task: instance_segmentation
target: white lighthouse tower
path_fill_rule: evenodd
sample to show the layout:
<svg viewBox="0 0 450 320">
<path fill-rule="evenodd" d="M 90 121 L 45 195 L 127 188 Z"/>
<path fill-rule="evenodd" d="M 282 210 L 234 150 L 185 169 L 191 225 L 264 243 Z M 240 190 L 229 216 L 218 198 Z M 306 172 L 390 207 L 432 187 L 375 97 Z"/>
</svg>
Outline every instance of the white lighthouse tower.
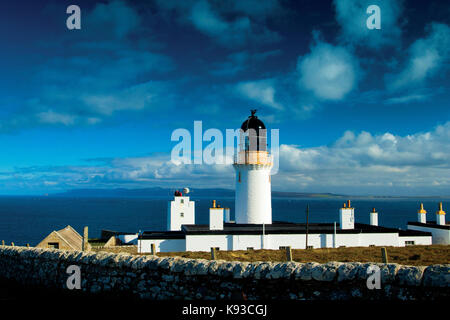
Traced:
<svg viewBox="0 0 450 320">
<path fill-rule="evenodd" d="M 251 110 L 251 114 L 241 127 L 241 132 L 240 143 L 234 159 L 234 166 L 236 173 L 235 217 L 235 222 L 239 224 L 272 224 L 271 192 L 271 181 L 270 172 L 273 165 L 272 159 L 267 149 L 267 133 L 264 123 L 255 116 L 256 110 Z"/>
</svg>

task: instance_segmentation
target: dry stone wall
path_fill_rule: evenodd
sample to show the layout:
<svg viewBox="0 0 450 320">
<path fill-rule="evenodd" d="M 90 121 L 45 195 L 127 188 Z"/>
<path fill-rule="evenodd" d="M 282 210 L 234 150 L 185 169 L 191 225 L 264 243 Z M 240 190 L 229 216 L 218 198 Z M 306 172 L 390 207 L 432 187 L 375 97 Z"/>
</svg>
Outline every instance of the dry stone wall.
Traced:
<svg viewBox="0 0 450 320">
<path fill-rule="evenodd" d="M 36 286 L 54 289 L 68 290 L 66 283 L 69 276 L 66 271 L 70 265 L 79 266 L 81 271 L 81 290 L 93 294 L 115 294 L 146 299 L 201 299 L 210 300 L 243 299 L 253 300 L 260 299 L 336 300 L 360 299 L 381 300 L 389 299 L 414 300 L 425 300 L 448 299 L 450 295 L 450 264 L 424 267 L 405 266 L 396 264 L 347 263 L 331 262 L 326 264 L 286 262 L 275 263 L 269 262 L 233 262 L 217 260 L 189 259 L 174 257 L 145 256 L 99 252 L 86 252 L 17 247 L 0 246 L 0 279 L 12 280 L 22 285 Z M 368 267 L 375 264 L 380 268 L 381 289 L 371 289 L 367 288 Z"/>
</svg>

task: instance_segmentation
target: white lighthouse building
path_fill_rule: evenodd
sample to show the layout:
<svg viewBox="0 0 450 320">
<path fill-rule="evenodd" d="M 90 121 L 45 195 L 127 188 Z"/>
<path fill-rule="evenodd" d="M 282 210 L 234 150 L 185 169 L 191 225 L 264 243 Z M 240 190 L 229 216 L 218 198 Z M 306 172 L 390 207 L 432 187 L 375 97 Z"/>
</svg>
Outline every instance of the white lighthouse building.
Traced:
<svg viewBox="0 0 450 320">
<path fill-rule="evenodd" d="M 240 143 L 237 151 L 235 155 L 234 168 L 236 173 L 235 214 L 236 223 L 241 224 L 272 224 L 271 188 L 271 183 L 270 172 L 273 165 L 272 159 L 267 149 L 267 135 L 264 123 L 255 116 L 256 110 L 252 110 L 247 120 L 242 123 L 241 130 Z"/>
<path fill-rule="evenodd" d="M 410 223 L 407 230 L 383 227 L 378 224 L 378 213 L 374 211 L 370 213 L 370 224 L 357 223 L 358 214 L 349 200 L 339 210 L 337 215 L 338 223 L 297 223 L 277 221 L 272 221 L 271 184 L 271 171 L 273 164 L 272 158 L 268 150 L 266 128 L 263 122 L 255 115 L 256 110 L 252 110 L 250 116 L 241 124 L 240 142 L 235 154 L 233 166 L 235 170 L 235 220 L 231 219 L 230 209 L 222 207 L 214 200 L 209 211 L 209 224 L 195 224 L 195 202 L 188 197 L 186 192 L 175 192 L 173 200 L 169 202 L 167 217 L 167 231 L 146 231 L 138 235 L 138 253 L 151 252 L 153 247 L 157 252 L 208 251 L 212 248 L 227 250 L 269 249 L 276 250 L 289 246 L 294 249 L 363 246 L 387 246 L 428 245 L 435 242 L 448 243 L 449 226 L 445 224 L 445 214 L 441 204 L 436 215 L 438 221 L 432 225 L 425 223 Z M 425 216 L 420 212 L 419 221 L 424 221 Z"/>
</svg>

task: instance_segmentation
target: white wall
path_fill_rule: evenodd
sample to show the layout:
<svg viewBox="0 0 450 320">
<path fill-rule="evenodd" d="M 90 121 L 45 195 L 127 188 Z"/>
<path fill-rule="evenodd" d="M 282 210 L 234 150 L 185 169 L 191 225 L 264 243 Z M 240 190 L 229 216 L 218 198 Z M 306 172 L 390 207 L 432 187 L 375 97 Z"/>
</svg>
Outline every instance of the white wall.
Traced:
<svg viewBox="0 0 450 320">
<path fill-rule="evenodd" d="M 186 224 L 195 224 L 195 202 L 189 200 L 189 197 L 185 196 L 179 197 L 174 197 L 174 200 L 169 202 L 168 206 L 167 221 L 167 231 L 177 231 L 181 230 L 181 225 Z"/>
<path fill-rule="evenodd" d="M 261 249 L 262 241 L 262 234 L 260 235 L 233 235 L 232 238 L 232 250 L 245 250 L 249 247 L 253 247 L 255 249 Z M 268 238 L 267 234 L 265 237 L 265 246 L 266 250 L 268 248 L 267 244 Z"/>
<path fill-rule="evenodd" d="M 222 250 L 232 250 L 232 235 L 186 235 L 186 251 L 210 251 L 210 247 L 218 247 Z"/>
<path fill-rule="evenodd" d="M 158 252 L 182 252 L 186 251 L 186 243 L 185 239 L 143 239 L 138 241 L 138 253 L 151 253 L 151 243 L 155 244 L 155 250 Z"/>
<path fill-rule="evenodd" d="M 159 240 L 143 240 L 144 246 L 143 252 L 150 252 L 150 243 L 155 243 L 161 252 L 174 251 L 205 251 L 209 252 L 211 247 L 218 247 L 222 250 L 245 250 L 249 247 L 256 249 L 262 249 L 262 234 L 260 235 L 186 235 L 186 243 L 182 240 L 164 240 L 169 242 L 164 247 L 158 243 Z M 336 234 L 336 247 L 344 246 L 349 247 L 367 247 L 371 245 L 380 246 L 404 246 L 406 241 L 415 241 L 415 244 L 420 244 L 427 245 L 431 244 L 431 237 L 399 237 L 397 233 L 381 233 L 377 234 L 373 233 L 343 234 Z M 270 234 L 265 236 L 264 247 L 266 249 L 278 250 L 282 246 L 290 246 L 294 249 L 305 249 L 306 245 L 306 234 Z M 315 248 L 333 248 L 333 234 L 308 234 L 308 246 Z"/>
<path fill-rule="evenodd" d="M 432 233 L 432 244 L 450 244 L 450 230 L 441 229 L 422 226 L 408 225 L 408 229 L 412 230 L 423 231 Z"/>
<path fill-rule="evenodd" d="M 432 238 L 431 236 L 427 237 L 409 236 L 401 236 L 403 237 L 399 237 L 399 241 L 398 246 L 400 247 L 404 247 L 406 241 L 414 241 L 414 245 L 431 245 L 432 243 Z"/>
</svg>

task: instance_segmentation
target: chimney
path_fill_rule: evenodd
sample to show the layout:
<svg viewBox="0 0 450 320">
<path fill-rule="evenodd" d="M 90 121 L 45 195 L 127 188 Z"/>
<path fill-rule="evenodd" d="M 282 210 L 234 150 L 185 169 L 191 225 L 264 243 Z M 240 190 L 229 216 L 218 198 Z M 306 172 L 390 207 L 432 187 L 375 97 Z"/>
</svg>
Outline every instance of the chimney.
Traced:
<svg viewBox="0 0 450 320">
<path fill-rule="evenodd" d="M 212 208 L 210 208 L 209 219 L 209 226 L 210 230 L 223 230 L 224 222 L 224 208 L 220 208 L 220 206 L 216 206 L 216 202 L 217 201 L 213 200 Z"/>
<path fill-rule="evenodd" d="M 427 211 L 424 208 L 423 203 L 420 204 L 420 209 L 418 211 L 418 222 L 422 223 L 426 223 L 426 215 Z"/>
<path fill-rule="evenodd" d="M 372 212 L 370 212 L 370 225 L 374 226 L 378 226 L 378 211 L 377 213 L 374 207 L 372 210 Z"/>
<path fill-rule="evenodd" d="M 83 238 L 82 247 L 82 251 L 89 251 L 88 234 L 88 226 L 85 226 L 83 232 Z"/>
<path fill-rule="evenodd" d="M 445 225 L 445 214 L 446 214 L 444 210 L 443 209 L 442 202 L 439 202 L 438 212 L 437 210 L 436 215 L 436 224 L 441 225 Z"/>
<path fill-rule="evenodd" d="M 340 228 L 343 229 L 354 229 L 354 210 L 351 206 L 350 200 L 348 200 L 347 203 L 344 203 L 342 208 L 340 208 Z"/>
</svg>

